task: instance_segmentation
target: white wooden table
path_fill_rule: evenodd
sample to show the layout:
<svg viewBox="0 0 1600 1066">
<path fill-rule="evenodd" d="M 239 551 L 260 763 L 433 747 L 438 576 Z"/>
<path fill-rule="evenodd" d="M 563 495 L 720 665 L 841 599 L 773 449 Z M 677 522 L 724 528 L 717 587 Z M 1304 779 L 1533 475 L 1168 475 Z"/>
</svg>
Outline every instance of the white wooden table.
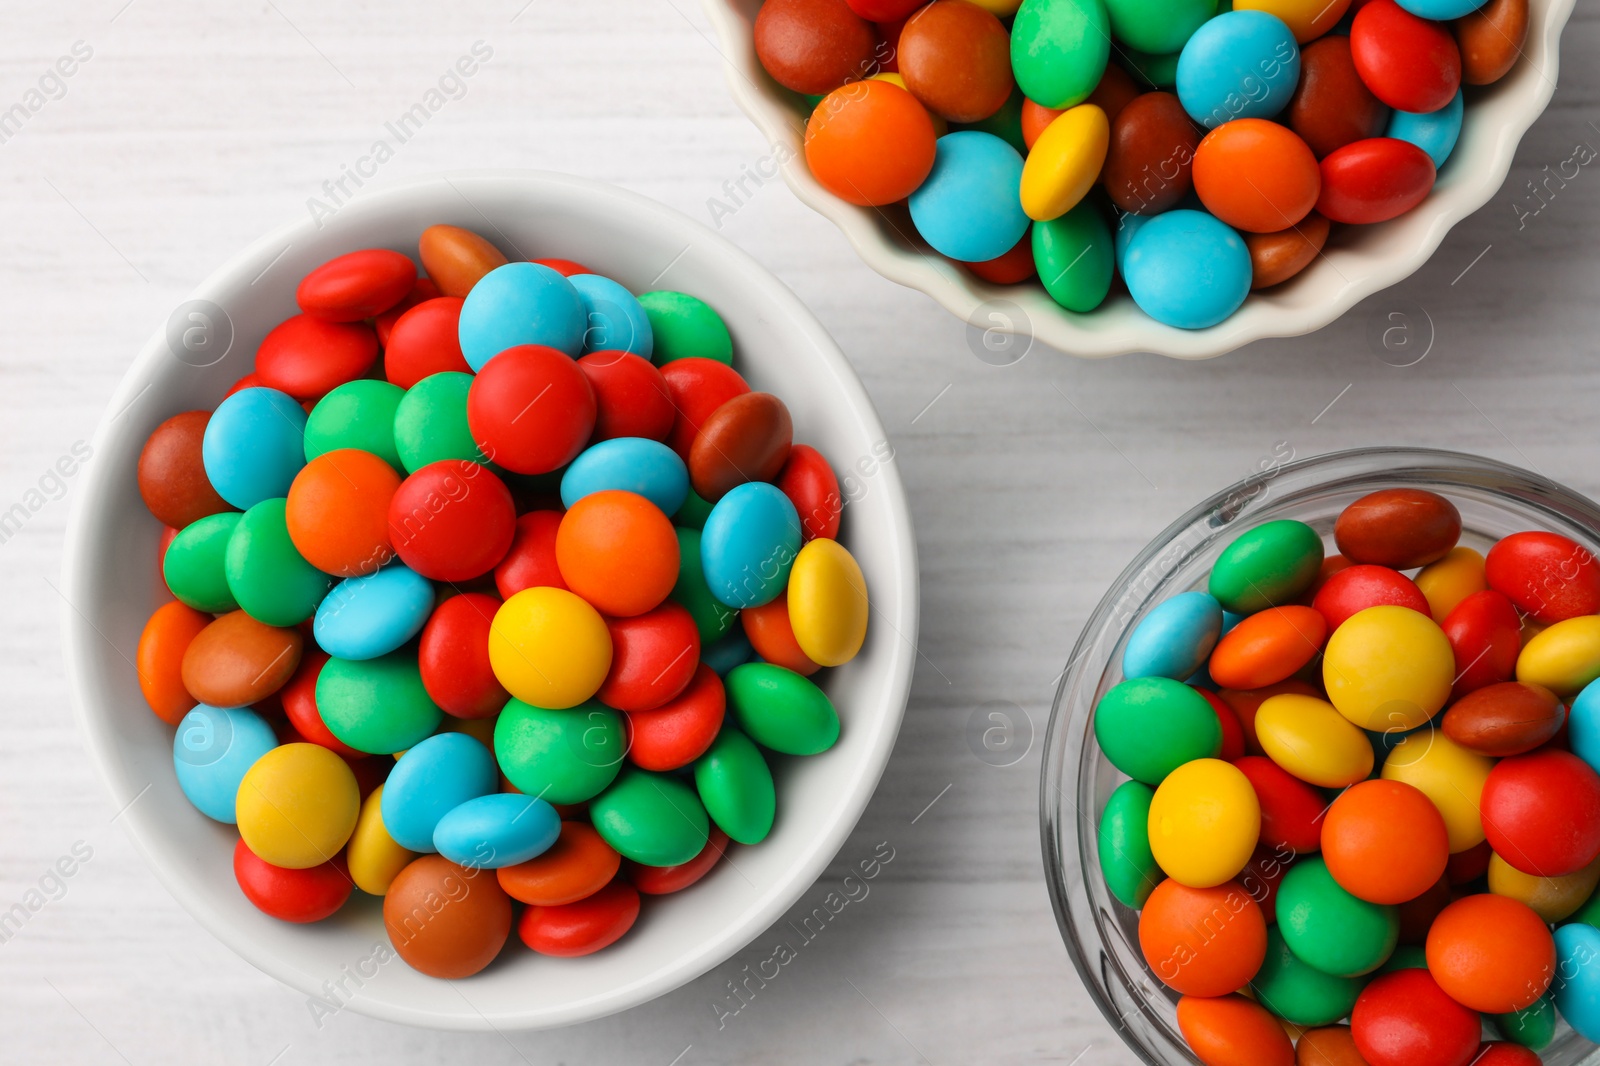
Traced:
<svg viewBox="0 0 1600 1066">
<path fill-rule="evenodd" d="M 1085 995 L 1059 941 L 1043 885 L 1037 825 L 1038 746 L 1012 767 L 987 766 L 966 743 L 968 719 L 987 700 L 1011 701 L 1043 732 L 1053 681 L 1099 592 L 1146 540 L 1201 496 L 1251 472 L 1262 457 L 1382 443 L 1458 447 L 1525 465 L 1599 495 L 1600 172 L 1588 166 L 1519 227 L 1526 180 L 1600 140 L 1600 19 L 1582 7 L 1567 31 L 1555 103 L 1524 141 L 1505 191 L 1453 233 L 1423 272 L 1311 338 L 1259 344 L 1210 364 L 1180 364 L 1145 355 L 1092 365 L 1040 350 L 1001 368 L 976 359 L 961 322 L 861 267 L 840 235 L 777 182 L 750 183 L 730 215 L 724 183 L 760 169 L 768 148 L 725 95 L 720 62 L 694 0 L 466 0 L 462 3 L 124 0 L 31 4 L 10 0 L 0 21 L 0 112 L 22 103 L 0 137 L 0 512 L 20 502 L 28 517 L 0 543 L 0 669 L 6 696 L 0 744 L 0 911 L 40 890 L 44 904 L 0 945 L 0 1061 L 24 1063 L 676 1063 L 1133 1062 Z M 840 858 L 841 869 L 887 840 L 897 856 L 861 900 L 720 1030 L 716 1007 L 741 965 L 767 955 L 776 932 L 690 986 L 619 1018 L 547 1034 L 456 1035 L 414 1031 L 344 1013 L 317 1026 L 304 998 L 259 973 L 212 939 L 159 886 L 110 819 L 115 810 L 85 761 L 65 699 L 54 587 L 73 482 L 49 471 L 91 432 L 130 357 L 198 281 L 245 242 L 301 212 L 480 40 L 493 55 L 379 170 L 378 182 L 465 166 L 557 168 L 619 183 L 713 222 L 796 288 L 855 362 L 890 428 L 922 544 L 923 658 L 897 751 L 875 799 Z M 1370 339 L 1398 311 L 1433 340 L 1425 359 L 1411 367 Z M 838 878 L 829 875 L 796 908 L 808 911 Z M 77 850 L 70 878 L 49 871 Z"/>
</svg>

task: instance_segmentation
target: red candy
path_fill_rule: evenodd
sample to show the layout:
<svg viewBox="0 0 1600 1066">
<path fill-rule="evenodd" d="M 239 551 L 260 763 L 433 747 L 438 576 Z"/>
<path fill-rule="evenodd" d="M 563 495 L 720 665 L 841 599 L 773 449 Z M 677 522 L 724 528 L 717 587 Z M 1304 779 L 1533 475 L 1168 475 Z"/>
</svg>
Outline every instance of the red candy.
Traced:
<svg viewBox="0 0 1600 1066">
<path fill-rule="evenodd" d="M 583 264 L 568 259 L 558 258 L 531 259 L 534 264 L 545 266 L 567 277 L 583 274 L 591 274 L 595 272 Z"/>
<path fill-rule="evenodd" d="M 335 913 L 349 897 L 354 886 L 342 855 L 326 863 L 305 869 L 288 869 L 272 865 L 255 855 L 240 838 L 234 849 L 233 866 L 236 879 L 246 898 L 262 912 L 279 920 L 296 923 L 307 923 L 319 921 Z"/>
<path fill-rule="evenodd" d="M 406 255 L 386 249 L 370 249 L 348 253 L 328 261 L 305 276 L 298 286 L 296 297 L 301 310 L 314 317 L 333 322 L 353 322 L 377 316 L 402 301 L 411 291 L 417 276 L 416 267 Z"/>
<path fill-rule="evenodd" d="M 1560 750 L 1547 748 L 1499 761 L 1489 773 L 1479 805 L 1487 840 L 1494 852 L 1515 869 L 1541 877 L 1558 877 L 1578 871 L 1600 856 L 1600 776 L 1579 757 Z"/>
<path fill-rule="evenodd" d="M 660 369 L 677 416 L 666 442 L 687 463 L 692 445 L 702 423 L 727 400 L 750 391 L 749 386 L 737 372 L 724 363 L 702 358 L 685 358 L 672 361 Z"/>
<path fill-rule="evenodd" d="M 346 323 L 326 321 L 306 315 L 297 315 L 286 320 L 267 334 L 256 353 L 256 376 L 260 385 L 280 390 L 301 401 L 316 399 L 340 385 L 364 376 L 376 360 L 378 352 L 377 338 L 372 328 L 362 322 Z"/>
<path fill-rule="evenodd" d="M 511 698 L 493 674 L 488 653 L 489 633 L 494 615 L 501 605 L 501 599 L 485 593 L 469 592 L 451 597 L 438 605 L 422 630 L 418 648 L 418 661 L 422 682 L 430 698 L 446 713 L 465 719 L 488 718 L 498 713 Z"/>
<path fill-rule="evenodd" d="M 1246 755 L 1246 742 L 1243 728 L 1235 711 L 1222 699 L 1208 690 L 1196 688 L 1199 693 L 1210 705 L 1217 716 L 1222 735 L 1222 746 L 1218 757 L 1225 761 L 1234 761 Z"/>
<path fill-rule="evenodd" d="M 596 422 L 596 399 L 587 377 L 572 358 L 553 348 L 524 344 L 496 354 L 474 378 L 468 397 L 468 420 L 475 442 L 494 462 L 521 474 L 539 474 L 556 470 L 570 462 L 587 444 Z"/>
<path fill-rule="evenodd" d="M 441 297 L 422 302 L 403 313 L 394 323 L 385 342 L 384 367 L 386 377 L 391 383 L 407 389 L 429 375 L 448 371 L 470 373 L 471 369 L 463 356 L 458 337 L 459 320 L 463 299 L 454 297 Z"/>
<path fill-rule="evenodd" d="M 512 542 L 516 520 L 512 498 L 504 483 L 485 467 L 467 460 L 442 460 L 419 469 L 403 481 L 390 502 L 388 523 L 391 542 L 403 562 L 417 573 L 436 581 L 465 581 L 489 572 L 504 558 Z"/>
<path fill-rule="evenodd" d="M 397 304 L 374 319 L 373 324 L 380 346 L 387 346 L 393 326 L 403 314 L 411 308 L 425 301 L 437 298 L 442 295 L 437 285 L 428 277 L 419 277 L 406 297 Z"/>
<path fill-rule="evenodd" d="M 1434 112 L 1450 104 L 1461 84 L 1461 59 L 1458 47 L 1446 24 L 1411 15 L 1392 0 L 1371 0 L 1355 15 L 1349 32 L 1352 61 L 1363 82 L 1381 102 L 1405 112 Z"/>
<path fill-rule="evenodd" d="M 643 769 L 658 771 L 674 770 L 689 764 L 707 750 L 719 731 L 725 716 L 725 691 L 720 678 L 710 667 L 702 663 L 697 666 L 692 681 L 677 697 L 657 708 L 628 714 L 626 719 L 630 740 L 628 753 L 630 760 Z"/>
<path fill-rule="evenodd" d="M 639 437 L 663 442 L 671 432 L 676 416 L 673 401 L 661 372 L 649 361 L 631 352 L 601 351 L 584 356 L 576 363 L 587 378 L 595 394 L 597 413 L 592 438 L 593 442 L 622 437 Z"/>
<path fill-rule="evenodd" d="M 501 596 L 508 599 L 517 592 L 534 587 L 568 588 L 561 575 L 555 553 L 556 534 L 563 516 L 560 511 L 538 510 L 520 515 L 517 519 L 513 541 L 505 556 L 495 568 L 494 579 Z"/>
<path fill-rule="evenodd" d="M 1374 223 L 1388 220 L 1406 212 L 1421 202 L 1432 188 L 1437 173 L 1431 157 L 1416 145 L 1395 138 L 1379 137 L 1351 143 L 1329 154 L 1320 163 L 1322 187 L 1315 209 L 1334 222 Z M 1391 0 L 1373 0 L 1377 3 Z"/>
<path fill-rule="evenodd" d="M 729 836 L 712 824 L 707 843 L 697 856 L 685 863 L 674 866 L 656 867 L 630 862 L 625 864 L 626 875 L 639 892 L 651 895 L 662 895 L 676 892 L 688 887 L 705 876 L 725 853 L 730 843 Z"/>
<path fill-rule="evenodd" d="M 1313 853 L 1320 849 L 1323 817 L 1328 803 L 1316 789 L 1291 775 L 1265 757 L 1252 755 L 1234 760 L 1234 766 L 1246 776 L 1257 795 L 1261 809 L 1260 843 L 1262 847 L 1278 852 L 1291 851 L 1297 854 Z"/>
<path fill-rule="evenodd" d="M 676 698 L 694 678 L 699 661 L 700 643 L 698 630 L 688 610 L 676 602 L 669 601 L 639 616 L 607 620 L 613 651 L 610 671 L 596 696 L 606 705 L 621 711 L 640 712 L 657 708 Z"/>
<path fill-rule="evenodd" d="M 1474 1061 L 1472 1066 L 1541 1066 L 1542 1060 L 1538 1053 L 1529 1048 L 1509 1042 L 1492 1042 L 1484 1044 Z"/>
<path fill-rule="evenodd" d="M 868 76 L 875 42 L 871 27 L 842 0 L 768 0 L 761 7 L 754 26 L 755 50 L 764 69 L 784 87 L 803 94 L 822 95 L 847 82 Z"/>
<path fill-rule="evenodd" d="M 1568 538 L 1554 533 L 1530 531 L 1511 534 L 1495 544 L 1486 557 L 1486 577 L 1490 587 L 1506 595 L 1519 609 L 1530 614 L 1539 622 L 1547 624 L 1582 615 L 1600 613 L 1600 566 L 1589 551 Z"/>
<path fill-rule="evenodd" d="M 825 458 L 813 447 L 803 444 L 794 444 L 774 484 L 793 502 L 800 518 L 803 542 L 817 538 L 836 539 L 838 532 L 844 503 L 837 478 Z"/>
<path fill-rule="evenodd" d="M 524 911 L 518 923 L 518 935 L 529 948 L 541 954 L 562 957 L 576 957 L 594 953 L 617 941 L 633 926 L 640 909 L 639 892 L 627 881 L 615 880 L 594 894 L 577 902 L 548 907 L 530 906 Z"/>
<path fill-rule="evenodd" d="M 1426 969 L 1405 969 L 1375 977 L 1362 991 L 1351 1013 L 1351 1032 L 1359 1052 L 1370 1066 L 1468 1066 L 1479 1047 L 1481 1024 L 1478 1014 L 1447 996 Z"/>
<path fill-rule="evenodd" d="M 1374 565 L 1352 565 L 1339 570 L 1326 581 L 1315 595 L 1311 606 L 1325 618 L 1330 633 L 1353 615 L 1369 607 L 1383 605 L 1393 605 L 1407 607 L 1431 617 L 1428 600 L 1411 579 L 1393 569 Z"/>
<path fill-rule="evenodd" d="M 1510 680 L 1513 676 L 1521 644 L 1521 623 L 1514 606 L 1504 593 L 1489 589 L 1468 595 L 1446 616 L 1441 627 L 1453 648 L 1456 670 L 1452 701 L 1488 685 Z"/>
</svg>

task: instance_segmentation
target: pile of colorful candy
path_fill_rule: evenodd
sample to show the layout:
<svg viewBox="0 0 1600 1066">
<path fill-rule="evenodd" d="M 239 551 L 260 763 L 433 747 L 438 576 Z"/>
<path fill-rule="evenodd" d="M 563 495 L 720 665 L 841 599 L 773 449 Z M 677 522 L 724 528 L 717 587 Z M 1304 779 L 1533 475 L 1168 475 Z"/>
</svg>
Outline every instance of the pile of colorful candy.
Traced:
<svg viewBox="0 0 1600 1066">
<path fill-rule="evenodd" d="M 1462 130 L 1465 85 L 1491 84 L 1512 69 L 1528 29 L 1528 0 L 886 0 L 766 0 L 754 25 L 756 55 L 773 80 L 806 98 L 805 157 L 811 172 L 826 190 L 852 204 L 880 207 L 907 201 L 911 226 L 932 249 L 995 284 L 1022 284 L 1037 275 L 1054 301 L 1074 313 L 1095 310 L 1120 275 L 1137 306 L 1163 324 L 1194 329 L 1216 325 L 1238 310 L 1250 291 L 1283 283 L 1316 260 L 1332 224 L 1372 224 L 1398 217 L 1425 199 Z"/>
<path fill-rule="evenodd" d="M 854 658 L 865 639 L 869 604 L 861 569 L 837 539 L 843 503 L 833 469 L 813 447 L 792 443 L 792 417 L 779 397 L 752 390 L 733 366 L 733 339 L 717 312 L 694 296 L 661 290 L 636 297 L 616 282 L 563 259 L 512 263 L 481 236 L 435 225 L 419 241 L 424 278 L 404 253 L 366 249 L 325 262 L 298 285 L 299 313 L 267 334 L 248 373 L 213 411 L 181 412 L 154 429 L 137 464 L 142 499 L 164 525 L 161 571 L 173 596 L 147 622 L 136 657 L 141 690 L 157 716 L 173 726 L 176 781 L 197 810 L 240 831 L 233 867 L 242 892 L 265 914 L 298 923 L 334 914 L 356 889 L 378 897 L 396 954 L 436 977 L 470 976 L 497 957 L 513 926 L 536 953 L 583 956 L 612 944 L 635 923 L 642 894 L 674 893 L 707 874 L 731 842 L 757 844 L 772 830 L 778 802 L 769 757 L 822 753 L 838 739 L 840 718 L 811 675 Z"/>
<path fill-rule="evenodd" d="M 1096 704 L 1093 730 L 1103 755 L 1128 779 L 1109 796 L 1098 829 L 1098 855 L 1108 889 L 1123 905 L 1137 909 L 1139 946 L 1154 975 L 1179 994 L 1177 1021 L 1193 1052 L 1208 1066 L 1537 1064 L 1561 1017 L 1585 1038 L 1600 1039 L 1600 572 L 1596 557 L 1566 536 L 1533 530 L 1505 536 L 1484 555 L 1457 543 L 1463 526 L 1455 505 L 1431 491 L 1395 487 L 1368 495 L 1345 507 L 1332 530 L 1339 553 L 1325 558 L 1321 535 L 1292 519 L 1268 522 L 1239 535 L 1216 559 L 1206 591 L 1186 591 L 1153 607 L 1126 639 L 1121 680 Z"/>
</svg>

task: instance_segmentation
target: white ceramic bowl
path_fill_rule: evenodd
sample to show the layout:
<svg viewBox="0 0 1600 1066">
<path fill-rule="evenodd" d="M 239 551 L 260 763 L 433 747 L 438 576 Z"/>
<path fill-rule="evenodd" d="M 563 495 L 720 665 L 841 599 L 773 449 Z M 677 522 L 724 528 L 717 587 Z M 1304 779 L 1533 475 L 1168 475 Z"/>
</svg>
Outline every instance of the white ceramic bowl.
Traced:
<svg viewBox="0 0 1600 1066">
<path fill-rule="evenodd" d="M 829 193 L 811 176 L 803 155 L 804 114 L 801 98 L 770 79 L 756 58 L 752 27 L 763 0 L 701 0 L 718 37 L 727 81 L 737 102 L 773 145 L 785 180 L 802 201 L 838 225 L 863 260 L 884 277 L 928 294 L 951 312 L 979 328 L 1031 336 L 1065 353 L 1098 358 L 1144 350 L 1183 359 L 1209 359 L 1257 339 L 1305 334 L 1327 325 L 1362 299 L 1411 275 L 1431 256 L 1453 225 L 1485 204 L 1502 186 L 1520 139 L 1550 100 L 1557 77 L 1559 38 L 1575 0 L 1530 0 L 1530 26 L 1522 57 L 1505 77 L 1492 86 L 1468 89 L 1467 112 L 1460 139 L 1427 200 L 1406 215 L 1378 226 L 1339 226 L 1321 257 L 1294 279 L 1249 297 L 1237 313 L 1210 329 L 1188 331 L 1160 324 L 1138 309 L 1124 289 L 1091 314 L 1075 314 L 1056 305 L 1036 281 L 1016 286 L 992 286 L 931 251 L 916 236 L 905 211 L 857 207 Z"/>
<path fill-rule="evenodd" d="M 822 873 L 854 827 L 885 767 L 908 697 L 918 622 L 917 563 L 908 509 L 894 462 L 879 462 L 886 435 L 863 386 L 833 341 L 792 292 L 745 253 L 683 216 L 637 195 L 572 177 L 533 172 L 485 172 L 427 179 L 364 195 L 319 227 L 307 218 L 253 243 L 199 287 L 194 296 L 223 308 L 232 325 L 233 345 L 218 364 L 186 351 L 180 360 L 163 329 L 143 347 L 112 399 L 94 442 L 96 461 L 85 468 L 67 538 L 63 578 L 65 663 L 84 737 L 129 834 L 166 887 L 202 924 L 251 963 L 308 995 L 328 996 L 323 982 L 341 981 L 356 993 L 348 1008 L 393 1021 L 452 1029 L 533 1029 L 599 1018 L 657 997 L 716 966 L 776 921 Z M 703 297 L 723 315 L 735 340 L 737 365 L 754 386 L 782 396 L 791 408 L 798 438 L 819 447 L 845 480 L 844 537 L 866 573 L 874 610 L 862 655 L 823 682 L 844 721 L 839 744 L 819 757 L 775 761 L 780 813 L 771 837 L 756 847 L 735 847 L 705 880 L 678 895 L 648 899 L 637 926 L 618 944 L 585 959 L 539 957 L 515 942 L 485 971 L 465 981 L 441 983 L 395 961 L 363 972 L 377 944 L 387 945 L 378 900 L 359 896 L 333 919 L 307 927 L 282 923 L 260 914 L 240 893 L 230 869 L 236 831 L 200 816 L 179 791 L 172 768 L 172 728 L 157 720 L 141 698 L 132 661 L 143 623 L 166 596 L 156 566 L 159 526 L 139 500 L 134 469 L 142 443 L 157 423 L 182 410 L 214 407 L 229 384 L 252 368 L 255 346 L 271 327 L 295 311 L 293 288 L 303 273 L 334 255 L 365 247 L 389 247 L 414 255 L 419 232 L 432 223 L 452 223 L 483 233 L 515 259 L 554 256 L 578 260 L 638 291 L 668 287 Z M 175 337 L 204 324 L 175 313 Z"/>
</svg>

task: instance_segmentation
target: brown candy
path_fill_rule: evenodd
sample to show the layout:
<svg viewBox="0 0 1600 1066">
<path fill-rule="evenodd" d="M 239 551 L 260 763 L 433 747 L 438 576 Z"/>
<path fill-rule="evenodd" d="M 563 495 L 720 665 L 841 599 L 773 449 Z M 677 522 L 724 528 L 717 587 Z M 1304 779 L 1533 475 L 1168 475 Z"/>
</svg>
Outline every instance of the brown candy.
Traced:
<svg viewBox="0 0 1600 1066">
<path fill-rule="evenodd" d="M 184 687 L 201 703 L 227 708 L 251 705 L 277 692 L 292 677 L 299 664 L 304 641 L 298 629 L 267 626 L 240 610 L 222 615 L 203 629 L 189 644 L 183 656 L 181 674 Z"/>
<path fill-rule="evenodd" d="M 1367 1062 L 1361 1055 L 1355 1044 L 1348 1026 L 1339 1025 L 1309 1030 L 1302 1034 L 1295 1048 L 1295 1066 L 1367 1066 Z"/>
<path fill-rule="evenodd" d="M 180 530 L 203 517 L 232 509 L 209 482 L 202 460 L 202 443 L 205 429 L 211 416 L 209 411 L 197 410 L 173 415 L 153 431 L 142 449 L 137 466 L 137 478 L 140 493 L 147 507 L 157 519 L 166 525 Z"/>
<path fill-rule="evenodd" d="M 464 297 L 483 275 L 508 262 L 507 257 L 489 241 L 477 234 L 463 228 L 441 224 L 431 226 L 424 230 L 419 240 L 419 251 L 427 276 L 444 296 Z"/>
<path fill-rule="evenodd" d="M 1344 509 L 1335 523 L 1335 539 L 1340 553 L 1353 562 L 1380 565 L 1402 570 L 1423 566 L 1442 558 L 1456 544 L 1461 532 L 1461 515 L 1449 500 L 1431 491 L 1409 488 L 1379 490 L 1357 500 Z"/>
<path fill-rule="evenodd" d="M 1139 95 L 1125 105 L 1112 125 L 1107 156 L 1100 177 L 1112 200 L 1125 211 L 1142 214 L 1155 214 L 1175 206 L 1190 191 L 1192 163 L 1201 135 L 1175 95 L 1167 92 L 1150 92 Z"/>
<path fill-rule="evenodd" d="M 451 979 L 468 977 L 482 970 L 496 957 L 509 936 L 512 916 L 511 902 L 492 871 L 464 868 L 436 854 L 417 857 L 396 876 L 383 900 L 385 930 L 398 955 L 413 968 L 434 978 Z"/>
<path fill-rule="evenodd" d="M 1552 739 L 1560 730 L 1566 718 L 1565 709 L 1557 696 L 1542 685 L 1508 680 L 1469 692 L 1448 709 L 1442 719 L 1443 732 L 1460 746 L 1487 756 L 1503 758 L 1528 752 Z"/>
<path fill-rule="evenodd" d="M 703 499 L 714 503 L 734 487 L 749 481 L 774 481 L 782 470 L 792 447 L 793 425 L 791 415 L 782 401 L 770 393 L 752 392 L 734 397 L 717 408 L 702 422 L 690 450 L 688 465 L 692 487 Z"/>
<path fill-rule="evenodd" d="M 1528 0 L 1489 0 L 1481 8 L 1454 21 L 1453 29 L 1461 56 L 1463 84 L 1484 85 L 1497 81 L 1509 71 L 1519 56 L 1527 35 L 1529 20 Z"/>
<path fill-rule="evenodd" d="M 1400 943 L 1420 945 L 1425 943 L 1428 931 L 1437 915 L 1452 901 L 1451 883 L 1447 873 L 1420 895 L 1398 905 Z"/>
<path fill-rule="evenodd" d="M 770 76 L 789 90 L 810 95 L 823 95 L 848 82 L 865 78 L 877 72 L 874 62 L 875 37 L 869 24 L 854 13 L 843 0 L 768 0 L 762 5 L 754 26 L 754 44 L 759 61 Z"/>
<path fill-rule="evenodd" d="M 1301 54 L 1301 77 L 1286 111 L 1287 123 L 1307 144 L 1319 159 L 1353 141 L 1382 136 L 1390 111 L 1366 86 L 1357 74 L 1348 37 L 1330 35 L 1305 46 Z"/>
<path fill-rule="evenodd" d="M 976 123 L 994 114 L 1006 103 L 1015 85 L 1011 67 L 1009 35 L 997 16 L 966 0 L 936 0 L 913 15 L 902 30 L 898 47 L 898 67 L 908 89 L 931 111 L 952 122 Z"/>
<path fill-rule="evenodd" d="M 1273 233 L 1242 233 L 1251 258 L 1252 268 L 1252 289 L 1262 289 L 1277 285 L 1296 275 L 1312 263 L 1325 245 L 1330 229 L 1330 223 L 1325 217 L 1314 211 L 1292 227 Z"/>
<path fill-rule="evenodd" d="M 1110 122 L 1114 122 L 1125 106 L 1141 94 L 1140 88 L 1126 71 L 1115 63 L 1108 63 L 1096 87 L 1085 102 L 1099 106 Z"/>
</svg>

